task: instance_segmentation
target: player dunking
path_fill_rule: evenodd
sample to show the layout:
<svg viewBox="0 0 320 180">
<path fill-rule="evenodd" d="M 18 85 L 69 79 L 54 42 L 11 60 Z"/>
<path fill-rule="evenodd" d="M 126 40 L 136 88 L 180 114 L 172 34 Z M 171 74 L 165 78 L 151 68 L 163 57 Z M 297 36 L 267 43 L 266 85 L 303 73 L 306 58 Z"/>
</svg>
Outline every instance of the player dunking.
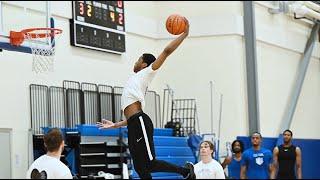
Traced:
<svg viewBox="0 0 320 180">
<path fill-rule="evenodd" d="M 103 120 L 96 124 L 101 128 L 116 128 L 128 125 L 128 143 L 131 156 L 132 156 L 134 167 L 136 171 L 142 179 L 152 179 L 151 172 L 173 172 L 181 174 L 184 178 L 191 179 L 195 179 L 193 167 L 192 163 L 186 163 L 185 167 L 179 167 L 170 163 L 156 159 L 155 154 L 153 138 L 153 133 L 154 131 L 153 124 L 149 116 L 143 112 L 145 104 L 145 96 L 148 86 L 151 82 L 156 74 L 157 70 L 159 69 L 170 54 L 175 51 L 182 42 L 189 34 L 189 24 L 186 18 L 184 18 L 186 25 L 184 32 L 177 38 L 170 43 L 156 59 L 152 54 L 143 54 L 134 65 L 134 70 L 135 74 L 129 78 L 123 90 L 121 99 L 122 107 L 126 120 L 115 123 L 108 120 Z"/>
</svg>

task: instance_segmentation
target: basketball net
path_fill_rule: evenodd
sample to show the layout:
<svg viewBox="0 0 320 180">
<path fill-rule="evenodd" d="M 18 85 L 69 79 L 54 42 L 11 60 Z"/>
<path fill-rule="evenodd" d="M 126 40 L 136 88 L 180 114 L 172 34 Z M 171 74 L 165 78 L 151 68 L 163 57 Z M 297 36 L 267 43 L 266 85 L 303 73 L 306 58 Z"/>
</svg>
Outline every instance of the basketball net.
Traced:
<svg viewBox="0 0 320 180">
<path fill-rule="evenodd" d="M 62 32 L 62 29 L 48 28 L 28 28 L 30 29 L 25 29 L 19 32 L 10 31 L 10 41 L 11 45 L 16 46 L 20 46 L 25 41 L 30 47 L 33 58 L 32 66 L 32 70 L 37 73 L 49 72 L 53 72 L 54 62 L 55 50 L 57 39 Z"/>
<path fill-rule="evenodd" d="M 30 33 L 26 33 L 25 35 L 25 39 L 29 44 L 30 49 L 31 47 L 31 51 L 33 58 L 32 67 L 32 71 L 37 72 L 35 73 L 53 72 L 54 70 L 54 60 L 56 48 L 56 42 L 58 37 L 60 37 L 61 36 L 57 36 L 51 37 L 48 33 L 48 36 L 44 38 L 49 42 L 49 45 L 45 46 L 46 48 L 38 42 L 33 39 L 40 39 L 39 35 L 38 34 Z M 35 35 L 36 37 L 33 36 Z"/>
</svg>

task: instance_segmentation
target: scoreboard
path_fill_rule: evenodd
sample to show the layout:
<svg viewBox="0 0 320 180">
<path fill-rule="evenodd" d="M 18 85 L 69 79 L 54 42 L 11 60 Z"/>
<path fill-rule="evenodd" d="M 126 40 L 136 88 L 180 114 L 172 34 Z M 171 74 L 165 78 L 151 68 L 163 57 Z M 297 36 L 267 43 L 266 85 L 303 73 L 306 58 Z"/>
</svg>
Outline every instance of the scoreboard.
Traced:
<svg viewBox="0 0 320 180">
<path fill-rule="evenodd" d="M 72 1 L 73 15 L 73 19 L 70 21 L 71 45 L 81 47 L 102 51 L 114 53 L 121 54 L 125 52 L 125 31 L 124 10 L 124 6 L 123 1 Z"/>
</svg>

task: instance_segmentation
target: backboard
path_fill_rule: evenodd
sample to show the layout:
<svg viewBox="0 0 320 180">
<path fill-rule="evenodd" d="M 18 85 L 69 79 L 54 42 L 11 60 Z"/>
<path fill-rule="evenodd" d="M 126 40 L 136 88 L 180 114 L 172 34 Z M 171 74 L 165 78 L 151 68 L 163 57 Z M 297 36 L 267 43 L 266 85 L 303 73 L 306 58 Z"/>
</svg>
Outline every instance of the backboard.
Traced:
<svg viewBox="0 0 320 180">
<path fill-rule="evenodd" d="M 50 1 L 0 1 L 0 49 L 12 51 L 24 52 L 25 53 L 31 53 L 30 44 L 31 42 L 25 41 L 20 47 L 10 45 L 10 38 L 9 40 L 10 31 L 21 31 L 22 29 L 33 28 L 47 28 L 54 27 L 54 21 L 51 16 L 50 7 Z M 47 39 L 36 39 L 38 40 L 32 40 L 32 44 L 33 43 L 38 43 L 41 49 L 47 49 L 51 47 L 51 41 Z"/>
</svg>

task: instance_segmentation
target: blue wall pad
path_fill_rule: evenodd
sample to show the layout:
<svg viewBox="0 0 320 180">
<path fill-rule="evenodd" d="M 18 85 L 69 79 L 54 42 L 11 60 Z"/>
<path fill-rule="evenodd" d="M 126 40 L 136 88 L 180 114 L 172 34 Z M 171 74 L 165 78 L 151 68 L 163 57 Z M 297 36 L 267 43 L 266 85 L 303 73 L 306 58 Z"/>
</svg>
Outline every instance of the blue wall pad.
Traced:
<svg viewBox="0 0 320 180">
<path fill-rule="evenodd" d="M 168 146 L 183 147 L 187 147 L 189 148 L 187 141 L 187 137 L 177 137 L 161 136 L 154 136 L 154 145 L 157 146 Z"/>
<path fill-rule="evenodd" d="M 58 128 L 62 131 L 61 132 L 65 134 L 67 132 L 74 132 L 79 130 L 76 128 Z M 42 127 L 43 134 L 47 134 L 47 132 L 51 129 L 53 128 L 51 127 Z"/>
<path fill-rule="evenodd" d="M 85 124 L 87 125 L 77 125 L 76 128 L 60 128 L 60 129 L 63 133 L 68 132 L 78 131 L 80 132 L 82 136 L 118 136 L 121 131 L 122 133 L 127 131 L 127 129 L 128 128 L 124 127 L 113 129 L 107 129 L 99 130 L 97 126 L 95 125 L 89 125 Z M 154 131 L 154 135 L 157 136 L 173 136 L 173 129 L 169 128 L 155 128 Z M 43 133 L 45 134 L 53 127 L 42 127 Z"/>
<path fill-rule="evenodd" d="M 82 136 L 118 136 L 120 132 L 127 132 L 127 128 L 125 127 L 118 128 L 114 129 L 107 129 L 99 130 L 97 126 L 93 125 L 77 125 L 77 128 L 80 132 Z M 169 128 L 155 128 L 154 131 L 154 135 L 157 136 L 172 136 L 173 134 L 173 129 Z"/>
<path fill-rule="evenodd" d="M 193 156 L 193 154 L 190 148 L 182 147 L 166 146 L 159 146 L 155 148 L 156 154 L 158 156 L 168 156 L 166 157 L 175 156 Z"/>
</svg>

